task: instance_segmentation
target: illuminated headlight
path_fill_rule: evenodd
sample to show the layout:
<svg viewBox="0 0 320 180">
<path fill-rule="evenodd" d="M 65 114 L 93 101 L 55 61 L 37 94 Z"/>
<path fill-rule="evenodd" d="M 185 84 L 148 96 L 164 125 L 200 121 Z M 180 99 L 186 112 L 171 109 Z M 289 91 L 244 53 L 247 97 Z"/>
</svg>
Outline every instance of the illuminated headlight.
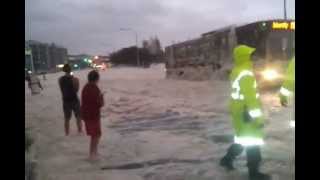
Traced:
<svg viewBox="0 0 320 180">
<path fill-rule="evenodd" d="M 290 125 L 291 128 L 295 128 L 295 121 L 291 120 L 289 125 Z"/>
<path fill-rule="evenodd" d="M 60 64 L 56 66 L 59 68 L 63 68 L 64 66 L 64 64 Z"/>
<path fill-rule="evenodd" d="M 272 69 L 267 69 L 263 71 L 262 74 L 263 78 L 270 81 L 278 78 L 279 76 L 278 72 L 276 70 Z"/>
</svg>

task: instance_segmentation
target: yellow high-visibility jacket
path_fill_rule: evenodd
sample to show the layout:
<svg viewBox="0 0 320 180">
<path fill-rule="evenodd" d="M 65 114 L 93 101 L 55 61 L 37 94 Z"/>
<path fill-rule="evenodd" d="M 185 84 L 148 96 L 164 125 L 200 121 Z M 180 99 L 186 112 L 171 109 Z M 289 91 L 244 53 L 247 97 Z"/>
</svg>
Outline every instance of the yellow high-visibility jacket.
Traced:
<svg viewBox="0 0 320 180">
<path fill-rule="evenodd" d="M 288 99 L 294 96 L 295 88 L 295 57 L 293 57 L 290 62 L 288 66 L 287 71 L 286 73 L 284 82 L 280 90 L 280 98 L 281 102 L 286 102 L 287 104 Z"/>
<path fill-rule="evenodd" d="M 260 102 L 259 95 L 257 92 L 257 85 L 255 77 L 252 68 L 252 63 L 250 59 L 251 55 L 256 49 L 244 45 L 240 45 L 235 48 L 233 53 L 234 65 L 230 77 L 232 89 L 231 97 L 230 106 L 229 106 L 232 118 L 232 122 L 235 129 L 236 136 L 235 137 L 235 143 L 240 144 L 245 146 L 256 145 L 263 145 L 263 133 L 262 129 L 263 123 L 263 115 Z"/>
</svg>

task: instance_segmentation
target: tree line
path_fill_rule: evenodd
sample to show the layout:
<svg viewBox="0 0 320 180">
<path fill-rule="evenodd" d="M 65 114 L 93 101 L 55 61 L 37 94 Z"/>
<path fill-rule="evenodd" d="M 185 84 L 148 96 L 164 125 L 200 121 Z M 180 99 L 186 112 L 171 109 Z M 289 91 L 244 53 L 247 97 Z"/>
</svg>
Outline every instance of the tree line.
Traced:
<svg viewBox="0 0 320 180">
<path fill-rule="evenodd" d="M 161 44 L 157 36 L 153 37 L 152 37 L 148 40 L 143 40 L 142 44 L 142 48 L 138 48 L 135 46 L 124 48 L 118 51 L 111 54 L 110 57 L 111 62 L 115 65 L 121 65 L 119 64 L 134 66 L 139 66 L 137 65 L 139 64 L 144 67 L 148 67 L 153 63 L 159 63 L 164 62 L 164 53 L 162 49 Z M 139 57 L 139 63 L 138 63 L 137 56 L 137 51 L 138 49 Z"/>
</svg>

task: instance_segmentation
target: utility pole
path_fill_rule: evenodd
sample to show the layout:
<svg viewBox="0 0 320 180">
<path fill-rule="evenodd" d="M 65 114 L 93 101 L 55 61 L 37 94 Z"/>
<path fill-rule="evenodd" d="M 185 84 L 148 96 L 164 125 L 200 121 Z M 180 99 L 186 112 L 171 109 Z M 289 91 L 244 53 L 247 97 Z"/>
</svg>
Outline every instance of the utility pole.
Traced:
<svg viewBox="0 0 320 180">
<path fill-rule="evenodd" d="M 31 69 L 32 73 L 36 72 L 35 71 L 34 63 L 33 59 L 33 55 L 31 46 L 30 44 L 32 39 L 31 38 L 31 18 L 30 14 L 27 14 L 27 15 L 29 22 L 29 33 L 30 37 L 28 42 L 27 40 L 27 48 L 30 53 Z M 26 5 L 27 7 L 27 4 Z"/>
<path fill-rule="evenodd" d="M 25 55 L 29 56 L 30 58 L 31 70 L 34 74 L 35 69 L 34 66 L 33 58 L 32 49 L 30 45 L 30 42 L 27 42 L 27 49 L 25 53 Z"/>
<path fill-rule="evenodd" d="M 175 63 L 174 47 L 175 42 L 173 41 L 172 40 L 172 44 L 170 48 L 171 49 L 169 61 L 168 66 L 169 64 L 169 68 L 173 68 L 173 67 Z"/>
<path fill-rule="evenodd" d="M 31 67 L 32 71 L 31 69 L 32 73 L 35 73 L 35 69 L 34 64 L 32 50 L 30 46 L 30 57 L 31 63 Z"/>
<path fill-rule="evenodd" d="M 140 64 L 139 49 L 138 44 L 138 33 L 135 31 L 129 28 L 120 28 L 120 31 L 131 31 L 135 33 L 135 37 L 137 50 L 136 56 L 137 60 L 137 65 L 139 68 Z"/>
<path fill-rule="evenodd" d="M 136 41 L 137 53 L 137 65 L 139 68 L 140 64 L 140 60 L 139 53 L 138 40 L 138 35 L 136 31 L 135 33 L 136 37 Z"/>
<path fill-rule="evenodd" d="M 284 19 L 287 20 L 287 16 L 286 7 L 286 0 L 284 0 Z"/>
</svg>

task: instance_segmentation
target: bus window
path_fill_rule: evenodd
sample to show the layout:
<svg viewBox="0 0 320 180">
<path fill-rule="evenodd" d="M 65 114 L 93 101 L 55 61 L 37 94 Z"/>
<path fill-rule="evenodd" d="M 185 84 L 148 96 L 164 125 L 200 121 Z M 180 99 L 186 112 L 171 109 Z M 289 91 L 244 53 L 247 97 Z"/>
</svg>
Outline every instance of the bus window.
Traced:
<svg viewBox="0 0 320 180">
<path fill-rule="evenodd" d="M 284 31 L 272 31 L 274 32 L 270 33 L 267 39 L 267 49 L 269 60 L 283 60 L 287 59 L 288 52 L 289 50 L 288 37 L 288 33 Z"/>
<path fill-rule="evenodd" d="M 283 37 L 282 40 L 282 50 L 285 51 L 286 51 L 286 50 L 288 46 L 288 39 L 285 37 Z"/>
</svg>

